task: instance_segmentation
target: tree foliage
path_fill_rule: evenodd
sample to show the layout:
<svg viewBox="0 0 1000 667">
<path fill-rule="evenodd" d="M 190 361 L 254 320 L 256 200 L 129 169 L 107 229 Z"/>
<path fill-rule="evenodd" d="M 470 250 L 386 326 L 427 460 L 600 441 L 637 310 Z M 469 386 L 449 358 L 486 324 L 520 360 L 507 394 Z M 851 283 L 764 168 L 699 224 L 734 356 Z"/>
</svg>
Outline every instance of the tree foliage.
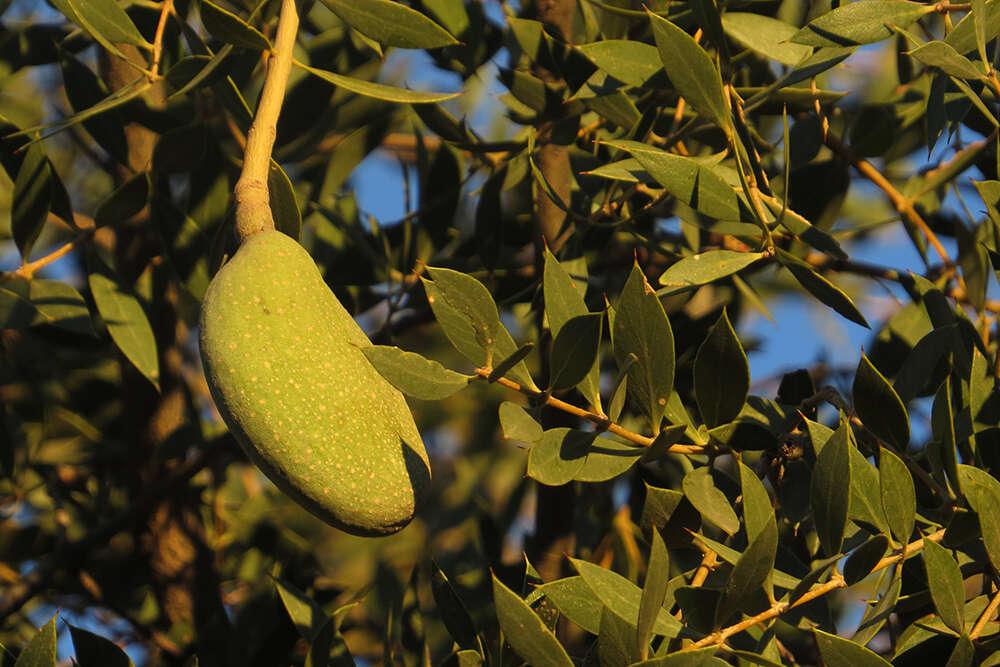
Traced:
<svg viewBox="0 0 1000 667">
<path fill-rule="evenodd" d="M 1000 254 L 1000 0 L 955 4 L 891 0 L 575 1 L 305 0 L 267 183 L 276 227 L 305 245 L 338 297 L 372 334 L 366 358 L 410 400 L 433 461 L 433 490 L 415 522 L 391 538 L 356 538 L 327 527 L 278 492 L 245 458 L 217 416 L 197 356 L 197 309 L 213 274 L 234 250 L 232 194 L 272 50 L 280 2 L 53 0 L 48 4 L 0 1 L 0 160 L 7 271 L 0 276 L 1 416 L 0 663 L 46 667 L 71 654 L 79 665 L 423 665 L 1000 664 L 1000 346 L 996 293 Z M 774 325 L 815 337 L 805 311 L 872 333 L 849 367 L 825 364 L 752 378 L 747 356 L 767 343 L 747 334 L 746 322 L 793 295 L 799 300 Z M 402 178 L 382 177 L 380 196 L 405 200 L 402 219 L 377 219 L 357 196 L 359 164 L 388 155 L 402 164 Z M 856 259 L 873 246 L 880 261 Z"/>
</svg>

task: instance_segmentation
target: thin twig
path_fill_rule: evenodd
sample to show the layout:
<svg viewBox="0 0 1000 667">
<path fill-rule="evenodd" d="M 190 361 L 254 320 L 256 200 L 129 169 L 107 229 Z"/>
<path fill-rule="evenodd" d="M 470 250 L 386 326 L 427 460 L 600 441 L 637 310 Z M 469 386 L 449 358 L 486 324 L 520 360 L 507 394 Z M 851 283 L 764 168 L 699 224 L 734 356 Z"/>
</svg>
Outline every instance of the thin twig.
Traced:
<svg viewBox="0 0 1000 667">
<path fill-rule="evenodd" d="M 71 252 L 78 247 L 88 242 L 95 232 L 97 228 L 90 228 L 83 231 L 76 237 L 62 246 L 35 261 L 22 264 L 19 268 L 10 273 L 0 277 L 0 283 L 18 277 L 23 277 L 30 280 L 37 271 L 61 258 Z"/>
<path fill-rule="evenodd" d="M 173 0 L 162 0 L 160 8 L 160 14 L 154 38 L 153 47 L 151 71 L 153 80 L 159 79 L 159 68 L 162 54 L 163 38 L 168 17 L 173 11 Z"/>
<path fill-rule="evenodd" d="M 987 607 L 977 620 L 969 634 L 969 639 L 974 640 L 978 638 L 983 631 L 988 622 L 993 619 L 996 614 L 998 607 L 1000 607 L 1000 591 L 998 591 L 991 600 Z"/>
<path fill-rule="evenodd" d="M 840 588 L 845 588 L 849 585 L 839 574 L 835 574 L 829 581 L 808 591 L 791 604 L 780 602 L 761 613 L 713 633 L 685 647 L 680 651 L 686 651 L 723 643 L 730 637 L 753 626 L 776 618 L 792 608 L 800 606 Z M 880 560 L 871 570 L 869 574 L 879 571 L 904 560 L 922 549 L 925 540 L 940 542 L 946 530 L 942 529 L 906 545 L 896 553 Z"/>
<path fill-rule="evenodd" d="M 241 175 L 235 187 L 237 233 L 241 242 L 256 232 L 275 228 L 269 204 L 268 177 L 278 118 L 280 114 L 292 61 L 292 53 L 297 35 L 299 19 L 294 0 L 283 0 L 276 37 L 264 86 L 248 136 Z"/>
<path fill-rule="evenodd" d="M 642 447 L 647 447 L 653 444 L 654 439 L 631 431 L 610 420 L 605 416 L 583 409 L 542 392 L 525 387 L 507 378 L 501 377 L 495 381 L 503 386 L 533 398 L 545 398 L 544 403 L 549 406 L 588 421 L 603 429 Z M 718 451 L 718 447 L 695 445 L 673 444 L 667 450 L 671 452 L 685 454 L 702 454 Z M 474 372 L 483 379 L 487 379 L 492 371 L 492 368 L 479 368 Z"/>
</svg>

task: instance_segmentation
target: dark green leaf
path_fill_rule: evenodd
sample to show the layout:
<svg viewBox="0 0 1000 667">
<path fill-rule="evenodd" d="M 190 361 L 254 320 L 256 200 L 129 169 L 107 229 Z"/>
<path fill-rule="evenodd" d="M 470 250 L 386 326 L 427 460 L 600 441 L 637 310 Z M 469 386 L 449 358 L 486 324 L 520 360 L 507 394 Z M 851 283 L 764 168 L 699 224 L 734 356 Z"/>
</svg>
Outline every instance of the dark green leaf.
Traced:
<svg viewBox="0 0 1000 667">
<path fill-rule="evenodd" d="M 880 494 L 883 508 L 893 537 L 899 544 L 906 544 L 912 534 L 916 516 L 916 500 L 915 489 L 912 477 L 905 463 L 894 453 L 882 446 L 879 458 Z"/>
<path fill-rule="evenodd" d="M 717 649 L 715 646 L 691 650 L 678 651 L 668 655 L 653 658 L 633 664 L 631 667 L 714 667 L 718 664 L 713 656 Z"/>
<path fill-rule="evenodd" d="M 747 357 L 724 309 L 718 320 L 710 329 L 707 337 L 698 350 L 694 365 L 694 389 L 699 411 L 707 427 L 712 428 L 735 419 L 742 409 L 748 395 L 750 375 Z"/>
<path fill-rule="evenodd" d="M 588 310 L 583 298 L 586 291 L 586 282 L 571 276 L 546 247 L 543 280 L 543 290 L 545 301 L 545 313 L 552 336 L 557 337 L 564 324 L 571 318 L 587 314 Z M 578 383 L 578 388 L 591 405 L 601 408 L 600 387 L 600 368 L 599 357 L 595 354 L 593 363 L 584 379 Z"/>
<path fill-rule="evenodd" d="M 888 588 L 875 605 L 867 608 L 864 614 L 860 626 L 852 639 L 857 643 L 863 645 L 868 643 L 881 629 L 889 619 L 890 615 L 895 613 L 898 598 L 902 583 L 902 577 L 897 575 L 892 580 Z"/>
<path fill-rule="evenodd" d="M 628 151 L 650 175 L 654 179 L 682 203 L 710 217 L 725 220 L 739 220 L 738 200 L 734 189 L 711 168 L 694 159 L 670 153 L 643 143 L 625 140 L 607 143 L 616 148 Z"/>
<path fill-rule="evenodd" d="M 75 659 L 80 667 L 133 667 L 133 663 L 126 653 L 115 643 L 103 637 L 67 623 L 71 634 L 75 651 Z"/>
<path fill-rule="evenodd" d="M 54 185 L 54 181 L 57 177 L 40 143 L 33 143 L 28 148 L 14 182 L 10 215 L 11 233 L 23 259 L 27 260 L 33 246 L 44 225 L 50 210 Z"/>
<path fill-rule="evenodd" d="M 186 214 L 165 197 L 159 196 L 154 198 L 153 217 L 163 240 L 170 263 L 185 288 L 199 301 L 203 298 L 210 282 L 209 267 L 209 252 L 211 248 L 211 235 L 205 230 L 191 217 Z"/>
<path fill-rule="evenodd" d="M 159 390 L 159 361 L 156 344 L 151 325 L 140 303 L 119 281 L 111 269 L 94 253 L 88 255 L 89 284 L 97 307 L 114 342 L 134 366 Z"/>
<path fill-rule="evenodd" d="M 94 336 L 94 331 L 89 310 L 86 303 L 77 290 L 65 282 L 35 278 L 30 281 L 29 293 L 31 302 L 38 312 L 31 325 L 48 324 L 71 332 Z"/>
<path fill-rule="evenodd" d="M 423 104 L 441 101 L 454 98 L 462 93 L 435 93 L 414 91 L 338 74 L 297 63 L 295 64 L 312 74 L 334 85 L 364 96 L 392 102 L 415 104 Z"/>
<path fill-rule="evenodd" d="M 889 534 L 890 530 L 882 508 L 879 479 L 877 470 L 853 444 L 849 448 L 851 471 L 851 493 L 849 519 L 867 527 L 873 532 Z"/>
<path fill-rule="evenodd" d="M 202 0 L 200 6 L 202 23 L 212 36 L 224 43 L 231 44 L 236 47 L 260 51 L 270 50 L 271 46 L 267 38 L 256 28 L 252 26 L 235 14 L 218 6 L 207 0 Z"/>
<path fill-rule="evenodd" d="M 846 318 L 865 327 L 870 328 L 864 317 L 847 294 L 824 277 L 815 272 L 808 264 L 779 248 L 777 252 L 781 262 L 804 288 L 819 300 Z M 864 0 L 869 3 L 875 0 Z"/>
<path fill-rule="evenodd" d="M 304 593 L 289 583 L 275 579 L 275 586 L 283 605 L 291 620 L 302 637 L 310 643 L 314 642 L 330 619 L 320 606 Z"/>
<path fill-rule="evenodd" d="M 504 438 L 530 443 L 540 440 L 543 436 L 543 431 L 541 426 L 536 420 L 532 418 L 524 408 L 506 400 L 500 405 L 498 413 Z"/>
<path fill-rule="evenodd" d="M 849 640 L 815 629 L 813 629 L 819 649 L 825 664 L 829 667 L 890 667 L 891 664 L 872 651 Z"/>
<path fill-rule="evenodd" d="M 858 415 L 866 427 L 881 440 L 889 443 L 899 450 L 905 450 L 909 444 L 910 432 L 907 411 L 900 398 L 886 378 L 875 368 L 866 355 L 862 355 L 856 373 L 852 389 L 853 402 Z"/>
<path fill-rule="evenodd" d="M 493 575 L 493 594 L 497 617 L 505 638 L 517 654 L 529 664 L 573 667 L 573 663 L 563 647 L 537 614 L 515 593 Z"/>
<path fill-rule="evenodd" d="M 592 563 L 576 559 L 570 559 L 572 564 L 586 583 L 606 608 L 628 623 L 633 624 L 637 621 L 642 595 L 641 589 L 629 580 L 614 572 Z M 653 629 L 653 634 L 671 637 L 675 637 L 681 628 L 680 622 L 671 616 L 666 609 L 660 608 Z"/>
<path fill-rule="evenodd" d="M 512 356 L 518 349 L 510 334 L 500 321 L 498 310 L 491 294 L 482 283 L 468 275 L 448 269 L 428 267 L 433 282 L 423 281 L 428 299 L 437 320 L 446 335 L 459 352 L 479 366 L 490 365 Z M 506 375 L 513 380 L 530 389 L 537 389 L 524 363 L 519 361 Z"/>
<path fill-rule="evenodd" d="M 674 371 L 674 340 L 670 324 L 662 305 L 637 264 L 635 264 L 623 289 L 617 306 L 613 327 L 613 346 L 619 367 L 623 367 L 632 354 L 637 359 L 628 369 L 628 392 L 634 402 L 650 419 L 654 431 L 658 431 L 673 387 Z"/>
<path fill-rule="evenodd" d="M 924 540 L 923 558 L 928 584 L 935 609 L 943 622 L 950 628 L 961 635 L 965 632 L 965 626 L 963 613 L 965 600 L 962 575 L 957 563 L 948 550 L 931 540 Z"/>
<path fill-rule="evenodd" d="M 774 521 L 774 511 L 770 496 L 757 474 L 744 464 L 740 463 L 739 467 L 744 520 L 749 543 L 753 541 Z"/>
<path fill-rule="evenodd" d="M 778 528 L 772 517 L 751 542 L 732 569 L 721 600 L 718 606 L 716 619 L 718 623 L 722 623 L 736 611 L 740 610 L 761 587 L 771 579 L 778 543 Z"/>
<path fill-rule="evenodd" d="M 597 361 L 604 317 L 602 313 L 594 313 L 574 317 L 564 323 L 553 341 L 550 359 L 550 384 L 552 389 L 557 390 L 572 388 L 585 379 L 594 367 Z"/>
<path fill-rule="evenodd" d="M 962 490 L 971 507 L 978 515 L 984 545 L 994 569 L 1000 569 L 1000 512 L 996 512 L 1000 504 L 1000 482 L 984 470 L 965 465 L 958 465 L 958 471 Z"/>
<path fill-rule="evenodd" d="M 495 382 L 504 376 L 516 366 L 520 364 L 530 353 L 535 345 L 529 341 L 521 346 L 511 354 L 498 360 L 494 360 L 495 366 L 490 372 L 487 377 L 487 381 L 491 383 Z"/>
<path fill-rule="evenodd" d="M 831 556 L 840 552 L 846 526 L 851 495 L 851 477 L 850 444 L 847 431 L 850 428 L 845 421 L 834 433 L 819 452 L 812 476 L 810 498 L 817 534 L 826 553 Z"/>
<path fill-rule="evenodd" d="M 706 252 L 682 258 L 664 271 L 659 278 L 659 284 L 666 286 L 692 286 L 706 284 L 737 272 L 762 258 L 765 254 L 761 252 L 742 252 L 726 250 L 711 250 Z"/>
<path fill-rule="evenodd" d="M 852 586 L 867 577 L 878 562 L 884 557 L 889 545 L 888 538 L 884 535 L 875 535 L 851 552 L 844 565 L 844 578 L 848 586 Z"/>
<path fill-rule="evenodd" d="M 432 562 L 433 573 L 431 579 L 431 588 L 438 611 L 451 637 L 461 649 L 474 650 L 481 653 L 482 647 L 475 625 L 465 605 L 460 598 L 445 575 L 436 564 Z"/>
<path fill-rule="evenodd" d="M 107 98 L 109 92 L 105 84 L 86 66 L 67 50 L 59 49 L 60 67 L 67 97 L 73 110 L 77 112 L 85 110 Z M 123 164 L 127 163 L 128 148 L 124 130 L 124 122 L 119 114 L 110 112 L 92 118 L 83 122 L 84 126 L 98 144 L 117 160 Z"/>
<path fill-rule="evenodd" d="M 402 350 L 394 346 L 372 345 L 361 350 L 379 373 L 395 387 L 408 396 L 425 400 L 438 400 L 448 397 L 467 386 L 472 377 L 449 370 L 436 361 L 429 359 L 417 353 Z"/>
<path fill-rule="evenodd" d="M 635 645 L 636 627 L 616 615 L 607 609 L 603 609 L 602 613 L 596 649 L 598 659 L 602 667 L 626 667 L 638 659 L 638 652 Z"/>
<path fill-rule="evenodd" d="M 323 0 L 324 4 L 349 26 L 386 46 L 413 49 L 429 49 L 458 44 L 457 40 L 445 30 L 426 16 L 402 4 L 388 0 Z"/>
<path fill-rule="evenodd" d="M 55 614 L 32 638 L 23 649 L 14 663 L 13 667 L 56 667 L 57 649 L 56 645 L 57 641 L 56 618 Z"/>
<path fill-rule="evenodd" d="M 600 482 L 610 480 L 623 474 L 639 461 L 645 450 L 629 444 L 624 444 L 610 438 L 598 437 L 592 442 L 583 465 L 576 474 L 574 480 L 584 482 Z"/>
<path fill-rule="evenodd" d="M 740 522 L 726 495 L 716 487 L 709 466 L 702 466 L 692 470 L 686 474 L 682 482 L 683 491 L 685 496 L 704 518 L 717 526 L 730 535 L 734 535 L 739 529 Z"/>
<path fill-rule="evenodd" d="M 975 658 L 975 647 L 967 635 L 962 635 L 957 641 L 950 655 L 945 667 L 971 667 Z"/>
<path fill-rule="evenodd" d="M 269 203 L 276 228 L 277 229 L 299 242 L 301 235 L 301 213 L 298 207 L 292 183 L 281 167 L 272 158 L 268 174 Z"/>
<path fill-rule="evenodd" d="M 657 530 L 652 530 L 651 549 L 642 593 L 637 621 L 637 644 L 640 660 L 647 657 L 653 632 L 653 627 L 665 600 L 670 573 L 669 555 L 662 538 Z"/>
<path fill-rule="evenodd" d="M 957 467 L 956 439 L 954 413 L 952 403 L 950 376 L 946 376 L 935 396 L 933 405 L 931 422 L 933 439 L 927 446 L 927 452 L 932 471 L 939 482 L 949 484 L 957 494 L 959 490 Z M 947 474 L 947 483 L 944 479 Z"/>
<path fill-rule="evenodd" d="M 815 19 L 792 36 L 791 41 L 811 46 L 830 47 L 866 44 L 880 41 L 891 37 L 893 33 L 888 24 L 903 28 L 913 23 L 923 16 L 934 11 L 933 6 L 902 0 L 866 0 L 843 5 Z"/>
<path fill-rule="evenodd" d="M 129 60 L 114 44 L 123 43 L 148 49 L 152 47 L 143 37 L 122 7 L 114 0 L 54 0 L 52 4 L 70 20 L 78 25 L 87 32 L 108 51 L 125 60 Z"/>
<path fill-rule="evenodd" d="M 117 188 L 99 204 L 94 214 L 95 225 L 99 227 L 125 222 L 140 212 L 147 205 L 149 194 L 149 176 L 147 172 L 142 172 L 127 181 Z"/>
<path fill-rule="evenodd" d="M 661 61 L 678 93 L 700 113 L 712 119 L 728 134 L 732 131 L 732 122 L 719 71 L 704 49 L 685 32 L 665 18 L 648 13 Z"/>
</svg>

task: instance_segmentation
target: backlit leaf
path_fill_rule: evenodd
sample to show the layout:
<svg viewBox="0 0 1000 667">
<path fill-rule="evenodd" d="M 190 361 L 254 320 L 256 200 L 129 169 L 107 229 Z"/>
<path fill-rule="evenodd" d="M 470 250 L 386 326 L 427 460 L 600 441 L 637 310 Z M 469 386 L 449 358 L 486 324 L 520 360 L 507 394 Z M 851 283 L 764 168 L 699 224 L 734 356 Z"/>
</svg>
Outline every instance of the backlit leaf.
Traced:
<svg viewBox="0 0 1000 667">
<path fill-rule="evenodd" d="M 791 41 L 811 46 L 846 46 L 866 44 L 880 41 L 889 38 L 893 33 L 888 24 L 903 28 L 934 11 L 933 6 L 902 0 L 864 0 L 842 5 L 813 20 L 792 36 Z"/>
<path fill-rule="evenodd" d="M 726 250 L 710 250 L 706 252 L 681 258 L 660 275 L 659 284 L 666 286 L 690 286 L 706 284 L 737 272 L 762 258 L 765 253 L 753 252 L 742 252 Z"/>
<path fill-rule="evenodd" d="M 392 102 L 415 104 L 423 104 L 441 101 L 457 97 L 462 93 L 438 93 L 415 91 L 387 85 L 343 75 L 297 63 L 295 64 L 312 74 L 334 85 L 364 96 Z"/>
<path fill-rule="evenodd" d="M 56 626 L 57 616 L 54 615 L 31 639 L 24 647 L 12 667 L 56 667 L 56 661 L 57 655 L 56 651 L 57 633 Z"/>
<path fill-rule="evenodd" d="M 323 0 L 324 4 L 349 26 L 386 46 L 413 49 L 431 49 L 459 43 L 454 37 L 427 16 L 403 4 L 389 0 Z"/>
</svg>

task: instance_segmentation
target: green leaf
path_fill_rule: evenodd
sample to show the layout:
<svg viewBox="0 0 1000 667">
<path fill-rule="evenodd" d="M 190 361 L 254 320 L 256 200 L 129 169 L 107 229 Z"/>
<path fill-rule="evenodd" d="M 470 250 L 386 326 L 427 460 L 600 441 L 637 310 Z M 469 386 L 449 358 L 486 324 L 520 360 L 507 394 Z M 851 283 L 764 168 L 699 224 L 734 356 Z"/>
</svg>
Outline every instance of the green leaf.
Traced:
<svg viewBox="0 0 1000 667">
<path fill-rule="evenodd" d="M 30 325 L 46 324 L 72 332 L 91 336 L 95 335 L 89 310 L 85 301 L 77 290 L 65 282 L 35 278 L 29 282 L 30 301 L 38 313 Z"/>
<path fill-rule="evenodd" d="M 151 50 L 152 45 L 145 40 L 123 8 L 114 0 L 53 0 L 52 4 L 70 20 L 80 26 L 108 51 L 124 60 L 129 60 L 114 44 L 123 43 Z"/>
<path fill-rule="evenodd" d="M 780 20 L 756 13 L 726 12 L 722 17 L 722 24 L 726 35 L 735 41 L 770 60 L 775 60 L 785 65 L 794 66 L 810 55 L 812 51 L 809 47 L 791 42 L 791 37 L 797 32 L 796 28 Z"/>
<path fill-rule="evenodd" d="M 130 362 L 159 390 L 159 362 L 156 343 L 151 325 L 139 301 L 123 286 L 110 268 L 92 252 L 88 254 L 89 285 L 97 307 L 114 342 Z"/>
<path fill-rule="evenodd" d="M 553 390 L 559 390 L 572 388 L 584 380 L 595 366 L 597 361 L 603 323 L 603 313 L 594 313 L 574 317 L 564 323 L 553 341 L 550 359 L 550 385 Z"/>
<path fill-rule="evenodd" d="M 56 667 L 57 651 L 57 636 L 56 623 L 57 617 L 55 614 L 32 638 L 23 649 L 12 667 Z"/>
<path fill-rule="evenodd" d="M 840 552 L 847 522 L 851 493 L 851 477 L 850 444 L 847 431 L 851 427 L 844 421 L 826 443 L 818 454 L 811 481 L 810 498 L 817 534 L 827 555 L 833 555 Z"/>
<path fill-rule="evenodd" d="M 712 428 L 731 421 L 740 413 L 747 398 L 750 381 L 750 375 L 747 357 L 724 309 L 718 320 L 709 330 L 707 338 L 698 349 L 694 364 L 694 390 L 699 410 L 707 427 Z"/>
<path fill-rule="evenodd" d="M 867 644 L 871 639 L 875 637 L 888 620 L 891 614 L 895 613 L 899 594 L 902 583 L 902 576 L 895 575 L 886 591 L 874 606 L 869 606 L 865 611 L 858 629 L 853 638 L 855 642 L 861 645 Z"/>
<path fill-rule="evenodd" d="M 891 667 L 891 664 L 872 651 L 849 640 L 822 631 L 818 629 L 813 630 L 822 657 L 827 667 Z M 876 0 L 865 0 L 869 2 Z"/>
<path fill-rule="evenodd" d="M 965 603 L 964 596 L 963 578 L 958 564 L 946 548 L 930 540 L 924 540 L 923 557 L 928 584 L 935 609 L 943 622 L 950 628 L 961 635 L 965 633 L 964 610 Z"/>
<path fill-rule="evenodd" d="M 878 474 L 876 469 L 859 450 L 853 443 L 849 448 L 851 471 L 851 493 L 849 518 L 857 523 L 862 524 L 874 532 L 888 534 L 890 530 L 882 508 Z M 853 434 L 848 437 L 850 442 L 853 438 Z"/>
<path fill-rule="evenodd" d="M 713 657 L 718 647 L 712 646 L 693 650 L 677 651 L 671 654 L 657 657 L 633 664 L 632 667 L 715 667 L 721 663 Z"/>
<path fill-rule="evenodd" d="M 211 237 L 193 218 L 187 215 L 170 200 L 164 196 L 155 196 L 152 215 L 162 239 L 171 266 L 188 292 L 200 301 L 204 296 L 210 282 L 209 267 L 209 253 L 212 246 Z"/>
<path fill-rule="evenodd" d="M 933 41 L 922 44 L 908 53 L 924 64 L 938 68 L 947 74 L 963 79 L 971 79 L 976 80 L 985 78 L 983 72 L 964 56 L 960 54 L 950 45 L 944 41 Z"/>
<path fill-rule="evenodd" d="M 731 536 L 736 534 L 740 527 L 740 522 L 726 495 L 716 487 L 709 466 L 702 466 L 692 470 L 685 475 L 682 482 L 683 491 L 685 496 L 704 518 L 717 526 Z"/>
<path fill-rule="evenodd" d="M 971 369 L 969 385 L 969 406 L 975 434 L 994 427 L 1000 422 L 1000 390 L 987 360 L 977 347 L 973 347 Z"/>
<path fill-rule="evenodd" d="M 858 415 L 865 426 L 878 438 L 893 445 L 896 449 L 905 451 L 908 446 L 910 437 L 909 420 L 905 406 L 899 396 L 888 381 L 870 361 L 866 355 L 861 356 L 852 387 L 853 404 Z"/>
<path fill-rule="evenodd" d="M 545 625 L 540 617 L 515 593 L 492 575 L 494 601 L 497 617 L 505 639 L 519 656 L 529 664 L 573 667 L 573 662 L 555 636 Z"/>
<path fill-rule="evenodd" d="M 436 318 L 445 334 L 459 352 L 478 366 L 491 365 L 509 357 L 517 352 L 518 348 L 510 334 L 500 321 L 498 310 L 492 296 L 483 284 L 471 276 L 448 269 L 428 267 L 428 271 L 434 281 L 423 281 L 428 300 Z M 519 361 L 506 375 L 528 389 L 537 389 L 525 364 Z"/>
<path fill-rule="evenodd" d="M 589 562 L 571 558 L 571 563 L 592 591 L 606 608 L 623 620 L 633 625 L 637 622 L 642 596 L 642 590 L 629 580 L 610 570 Z M 669 614 L 668 610 L 660 607 L 653 628 L 653 634 L 669 637 L 675 637 L 681 629 L 681 623 Z"/>
<path fill-rule="evenodd" d="M 659 283 L 664 286 L 691 286 L 707 284 L 719 279 L 737 272 L 765 256 L 763 252 L 744 252 L 725 250 L 711 250 L 706 252 L 685 257 L 670 266 L 660 276 Z"/>
<path fill-rule="evenodd" d="M 649 44 L 637 41 L 608 39 L 576 47 L 599 68 L 618 80 L 632 86 L 640 86 L 662 69 L 657 48 Z"/>
<path fill-rule="evenodd" d="M 133 663 L 126 653 L 112 641 L 83 629 L 67 623 L 72 639 L 76 655 L 75 659 L 80 667 L 134 667 Z"/>
<path fill-rule="evenodd" d="M 653 628 L 660 611 L 663 607 L 670 575 L 669 554 L 658 530 L 652 530 L 651 549 L 646 572 L 646 578 L 643 586 L 636 626 L 637 646 L 640 659 L 645 659 L 648 654 L 653 633 Z"/>
<path fill-rule="evenodd" d="M 490 383 L 496 382 L 524 360 L 534 348 L 534 343 L 529 341 L 525 343 L 512 353 L 502 358 L 498 361 L 494 360 L 495 365 L 488 375 L 486 380 Z"/>
<path fill-rule="evenodd" d="M 391 102 L 415 104 L 424 104 L 443 101 L 457 97 L 463 93 L 438 93 L 414 91 L 338 74 L 324 70 L 315 68 L 296 62 L 296 65 L 314 75 L 334 85 L 364 96 Z"/>
<path fill-rule="evenodd" d="M 881 41 L 892 36 L 893 32 L 889 25 L 905 28 L 923 16 L 935 11 L 933 6 L 902 0 L 865 0 L 843 5 L 811 21 L 791 37 L 792 42 L 811 46 L 826 47 L 846 46 L 866 44 Z"/>
<path fill-rule="evenodd" d="M 504 438 L 530 443 L 540 440 L 544 434 L 541 426 L 535 419 L 531 417 L 525 409 L 514 403 L 506 401 L 500 405 L 498 413 Z"/>
<path fill-rule="evenodd" d="M 438 611 L 451 637 L 461 649 L 474 650 L 481 653 L 482 647 L 474 622 L 467 608 L 445 575 L 432 560 L 431 565 L 432 569 L 431 588 Z"/>
<path fill-rule="evenodd" d="M 843 575 L 848 586 L 852 586 L 867 577 L 878 562 L 884 557 L 889 545 L 889 540 L 885 535 L 879 534 L 870 538 L 851 552 L 844 564 Z"/>
<path fill-rule="evenodd" d="M 596 654 L 600 665 L 610 667 L 625 667 L 633 663 L 638 659 L 639 655 L 635 645 L 636 629 L 635 625 L 629 623 L 605 608 L 602 613 L 599 631 L 596 642 Z"/>
<path fill-rule="evenodd" d="M 945 667 L 971 667 L 975 658 L 975 647 L 973 643 L 967 635 L 962 635 L 957 641 L 950 655 Z M 986 664 L 985 662 L 979 664 Z"/>
<path fill-rule="evenodd" d="M 772 576 L 779 535 L 776 523 L 773 518 L 765 524 L 764 529 L 752 540 L 735 565 L 732 570 L 718 606 L 716 619 L 717 623 L 723 623 L 736 611 L 740 610 L 751 598 Z"/>
<path fill-rule="evenodd" d="M 142 172 L 125 182 L 113 191 L 99 203 L 94 214 L 95 226 L 100 227 L 121 223 L 131 218 L 141 211 L 147 205 L 149 194 L 149 176 L 147 172 Z"/>
<path fill-rule="evenodd" d="M 822 229 L 813 225 L 805 218 L 774 197 L 761 196 L 762 200 L 770 210 L 772 214 L 780 218 L 781 225 L 794 234 L 801 240 L 816 249 L 840 259 L 847 259 L 847 255 L 833 236 Z"/>
<path fill-rule="evenodd" d="M 1000 512 L 996 512 L 1000 504 L 1000 483 L 987 472 L 981 469 L 966 465 L 959 465 L 958 470 L 960 485 L 972 510 L 977 512 L 984 545 L 994 569 L 1000 569 Z"/>
<path fill-rule="evenodd" d="M 777 252 L 779 260 L 793 275 L 803 288 L 819 300 L 846 318 L 866 328 L 870 328 L 864 317 L 847 294 L 824 277 L 817 273 L 806 263 L 783 250 L 778 247 Z M 863 0 L 867 3 L 876 0 Z"/>
<path fill-rule="evenodd" d="M 988 42 L 994 39 L 1000 32 L 1000 0 L 988 0 L 985 4 L 985 13 L 981 13 L 978 17 L 972 12 L 967 13 L 952 30 L 948 32 L 945 41 L 959 53 L 965 54 L 977 49 L 977 43 L 978 39 L 976 22 L 981 19 L 985 27 L 984 42 Z"/>
<path fill-rule="evenodd" d="M 650 175 L 672 195 L 684 204 L 710 217 L 727 220 L 738 220 L 740 215 L 737 195 L 730 185 L 709 167 L 694 159 L 673 154 L 640 142 L 622 140 L 604 143 L 629 152 Z"/>
<path fill-rule="evenodd" d="M 583 298 L 586 291 L 586 283 L 573 277 L 546 247 L 543 274 L 543 291 L 545 302 L 545 313 L 552 336 L 556 338 L 566 322 L 572 318 L 588 314 L 588 310 Z M 586 375 L 577 385 L 579 390 L 592 405 L 600 409 L 601 405 L 600 390 L 600 363 L 599 356 L 595 354 L 592 365 Z"/>
<path fill-rule="evenodd" d="M 203 24 L 212 36 L 224 43 L 231 44 L 236 47 L 259 51 L 270 50 L 271 46 L 269 40 L 256 28 L 252 26 L 235 14 L 216 5 L 208 0 L 202 0 L 200 4 L 201 18 Z"/>
<path fill-rule="evenodd" d="M 26 261 L 47 219 L 51 206 L 54 182 L 57 177 L 40 143 L 32 143 L 27 149 L 14 183 L 10 213 L 11 233 L 22 258 Z"/>
<path fill-rule="evenodd" d="M 349 26 L 386 46 L 411 49 L 432 49 L 457 44 L 457 40 L 443 28 L 423 14 L 402 4 L 388 0 L 323 0 L 324 4 Z"/>
<path fill-rule="evenodd" d="M 360 349 L 381 375 L 395 387 L 408 396 L 425 400 L 439 400 L 447 397 L 466 387 L 473 376 L 469 376 L 449 370 L 436 361 L 428 359 L 417 353 L 402 350 L 394 346 L 372 345 Z"/>
<path fill-rule="evenodd" d="M 932 417 L 931 422 L 933 439 L 927 446 L 927 455 L 931 468 L 939 482 L 950 485 L 957 495 L 959 491 L 959 482 L 957 470 L 956 437 L 954 413 L 952 403 L 950 376 L 946 376 L 936 393 L 932 408 Z"/>
<path fill-rule="evenodd" d="M 916 516 L 916 500 L 915 489 L 912 477 L 905 463 L 893 452 L 881 446 L 879 459 L 880 493 L 883 508 L 893 537 L 900 544 L 906 544 L 912 534 Z"/>
<path fill-rule="evenodd" d="M 636 361 L 628 369 L 628 393 L 641 411 L 649 417 L 654 431 L 659 431 L 668 400 L 673 390 L 674 368 L 674 340 L 670 324 L 662 305 L 637 264 L 635 264 L 620 296 L 613 325 L 613 346 L 619 367 L 623 367 L 631 355 L 635 355 Z"/>
<path fill-rule="evenodd" d="M 744 464 L 740 463 L 739 468 L 744 519 L 748 542 L 755 540 L 774 520 L 774 511 L 770 496 L 756 473 Z"/>
<path fill-rule="evenodd" d="M 591 445 L 597 437 L 596 433 L 579 431 L 567 428 L 547 429 L 541 439 L 534 443 L 529 452 L 527 468 L 527 475 L 540 483 L 551 486 L 560 486 L 575 479 L 577 474 L 582 468 Z"/>
<path fill-rule="evenodd" d="M 599 634 L 601 617 L 604 606 L 581 576 L 572 576 L 544 584 L 536 590 L 548 598 L 561 614 L 580 627 L 593 634 Z"/>
<path fill-rule="evenodd" d="M 688 34 L 665 18 L 648 13 L 661 61 L 677 92 L 700 113 L 712 119 L 729 135 L 732 130 L 732 122 L 719 71 L 706 52 Z"/>
</svg>

